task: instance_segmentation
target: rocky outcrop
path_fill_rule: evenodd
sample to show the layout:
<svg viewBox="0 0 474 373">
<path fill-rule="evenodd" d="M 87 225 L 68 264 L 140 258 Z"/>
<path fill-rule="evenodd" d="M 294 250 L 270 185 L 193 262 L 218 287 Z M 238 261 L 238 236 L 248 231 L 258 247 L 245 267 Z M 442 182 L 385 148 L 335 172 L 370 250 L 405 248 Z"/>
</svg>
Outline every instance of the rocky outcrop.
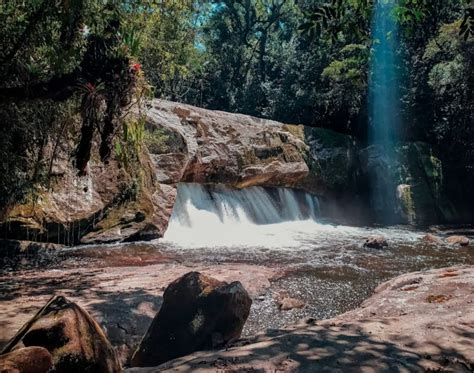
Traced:
<svg viewBox="0 0 474 373">
<path fill-rule="evenodd" d="M 0 372 L 5 373 L 48 373 L 53 366 L 52 357 L 48 350 L 42 347 L 27 347 L 25 348 L 20 348 L 6 354 L 0 355 Z"/>
<path fill-rule="evenodd" d="M 444 193 L 443 174 L 443 169 L 441 160 L 437 158 L 433 150 L 428 144 L 420 142 L 412 143 L 398 143 L 391 152 L 379 146 L 373 146 L 363 149 L 360 154 L 361 168 L 361 178 L 366 181 L 366 188 L 371 196 L 369 200 L 376 220 L 384 222 L 424 225 L 432 224 L 442 221 L 449 221 L 455 219 L 457 215 L 456 210 Z"/>
<path fill-rule="evenodd" d="M 282 123 L 255 118 L 249 116 L 201 109 L 192 106 L 156 100 L 148 114 L 148 130 L 152 133 L 160 132 L 166 135 L 164 147 L 151 147 L 151 157 L 158 172 L 158 181 L 165 183 L 189 182 L 204 183 L 221 183 L 240 188 L 258 185 L 292 187 L 309 174 L 309 169 L 303 157 L 306 146 L 303 141 L 289 132 Z"/>
<path fill-rule="evenodd" d="M 357 187 L 357 180 L 359 169 L 359 162 L 358 158 L 359 146 L 354 138 L 350 136 L 342 134 L 329 130 L 321 128 L 317 128 L 303 127 L 302 131 L 304 136 L 302 139 L 308 146 L 308 150 L 305 157 L 310 169 L 310 173 L 302 186 L 308 191 L 318 195 L 327 195 L 333 197 L 341 196 L 351 193 L 354 197 Z M 291 130 L 291 126 L 286 127 Z"/>
<path fill-rule="evenodd" d="M 225 350 L 196 353 L 164 364 L 156 368 L 131 369 L 126 372 L 140 373 L 160 371 L 182 372 L 187 371 L 213 372 L 217 370 L 230 371 L 260 371 L 301 372 L 327 371 L 342 372 L 424 372 L 429 371 L 470 372 L 474 366 L 472 331 L 474 316 L 472 284 L 474 280 L 474 267 L 460 267 L 405 274 L 380 285 L 372 296 L 359 308 L 332 319 L 319 321 L 309 320 L 305 323 L 279 330 L 273 330 L 240 342 Z"/>
<path fill-rule="evenodd" d="M 163 295 L 163 303 L 132 359 L 132 366 L 153 366 L 196 351 L 210 349 L 223 345 L 239 338 L 246 320 L 249 314 L 252 301 L 240 282 L 227 283 L 208 277 L 196 272 L 191 272 L 178 279 L 169 285 Z"/>
<path fill-rule="evenodd" d="M 166 230 L 176 197 L 176 186 L 178 182 L 221 183 L 238 189 L 252 186 L 287 187 L 302 189 L 322 198 L 321 212 L 327 216 L 349 223 L 359 217 L 358 222 L 384 221 L 388 215 L 391 223 L 426 224 L 456 220 L 458 213 L 445 194 L 442 164 L 428 144 L 420 143 L 399 143 L 391 154 L 381 147 L 371 146 L 363 149 L 361 144 L 350 136 L 325 129 L 284 124 L 251 116 L 206 110 L 188 105 L 154 99 L 147 115 L 143 146 L 136 156 L 135 164 L 126 166 L 118 156 L 105 165 L 92 159 L 86 176 L 78 177 L 70 157 L 74 147 L 72 136 L 51 165 L 51 181 L 49 189 L 40 189 L 28 202 L 13 206 L 0 217 L 0 233 L 3 238 L 49 242 L 68 245 L 140 240 L 150 240 L 161 237 Z"/>
<path fill-rule="evenodd" d="M 28 322 L 20 330 L 3 349 L 2 353 L 10 353 L 19 347 L 43 347 L 51 354 L 53 367 L 49 372 L 83 372 L 114 373 L 122 371 L 114 350 L 99 326 L 84 309 L 60 296 L 52 299 Z M 37 354 L 32 354 L 30 358 L 36 358 Z M 40 357 L 45 358 L 43 352 Z M 26 362 L 29 355 L 25 358 Z"/>
</svg>

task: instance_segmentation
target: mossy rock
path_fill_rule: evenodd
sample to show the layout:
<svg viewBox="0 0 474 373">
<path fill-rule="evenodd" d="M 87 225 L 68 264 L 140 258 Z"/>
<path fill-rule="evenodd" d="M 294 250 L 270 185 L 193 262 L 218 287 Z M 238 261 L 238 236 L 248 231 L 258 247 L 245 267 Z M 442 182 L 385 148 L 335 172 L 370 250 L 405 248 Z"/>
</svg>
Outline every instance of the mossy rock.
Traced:
<svg viewBox="0 0 474 373">
<path fill-rule="evenodd" d="M 309 147 L 308 153 L 305 155 L 305 159 L 310 169 L 309 184 L 311 185 L 308 189 L 318 194 L 336 194 L 347 193 L 355 189 L 355 179 L 357 171 L 357 145 L 352 137 L 329 130 L 321 128 L 316 128 L 304 127 L 305 142 Z"/>
<path fill-rule="evenodd" d="M 400 185 L 409 185 L 405 192 L 400 200 L 403 209 L 407 212 L 410 217 L 411 222 L 422 224 L 433 223 L 444 219 L 443 213 L 441 207 L 443 200 L 443 179 L 442 162 L 435 156 L 431 147 L 425 143 L 417 142 L 400 144 L 396 147 L 397 161 L 399 165 L 397 178 Z"/>
</svg>

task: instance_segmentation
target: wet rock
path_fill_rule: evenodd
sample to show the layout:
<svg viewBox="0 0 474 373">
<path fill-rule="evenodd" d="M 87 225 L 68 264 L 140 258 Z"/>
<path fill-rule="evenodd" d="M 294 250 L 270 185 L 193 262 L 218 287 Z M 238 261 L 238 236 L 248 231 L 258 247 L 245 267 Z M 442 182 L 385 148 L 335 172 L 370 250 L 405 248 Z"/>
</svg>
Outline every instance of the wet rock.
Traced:
<svg viewBox="0 0 474 373">
<path fill-rule="evenodd" d="M 20 348 L 6 354 L 0 355 L 0 372 L 5 373 L 47 373 L 53 367 L 52 357 L 48 350 L 42 347 L 27 347 L 25 348 Z"/>
<path fill-rule="evenodd" d="M 286 311 L 294 309 L 299 309 L 304 308 L 305 304 L 303 301 L 294 298 L 288 297 L 284 297 L 277 300 L 278 307 L 280 311 Z"/>
<path fill-rule="evenodd" d="M 443 191 L 445 179 L 443 175 L 443 164 L 429 144 L 421 142 L 402 142 L 396 144 L 391 154 L 381 146 L 373 145 L 359 152 L 361 170 L 360 181 L 366 183 L 371 180 L 372 195 L 370 199 L 370 205 L 378 221 L 386 221 L 391 224 L 397 223 L 410 224 L 434 224 L 443 220 L 447 221 L 454 220 L 458 213 Z"/>
<path fill-rule="evenodd" d="M 146 224 L 143 228 L 134 234 L 130 235 L 127 239 L 124 240 L 124 242 L 147 241 L 151 241 L 158 238 L 162 237 L 162 235 L 155 225 L 151 224 Z"/>
<path fill-rule="evenodd" d="M 464 236 L 454 235 L 456 236 L 451 236 L 446 239 L 447 242 L 451 245 L 467 246 L 470 244 L 470 240 L 466 237 Z"/>
<path fill-rule="evenodd" d="M 364 247 L 369 248 L 380 249 L 388 247 L 388 243 L 386 238 L 384 236 L 380 235 L 374 235 L 367 238 L 364 244 Z"/>
<path fill-rule="evenodd" d="M 423 243 L 424 242 L 430 244 L 439 244 L 442 242 L 440 238 L 439 237 L 429 233 L 422 238 Z"/>
<path fill-rule="evenodd" d="M 10 240 L 0 239 L 0 258 L 8 257 L 12 257 L 34 255 L 38 253 L 38 252 L 58 250 L 64 247 L 64 246 L 56 244 L 27 241 L 14 240 Z"/>
<path fill-rule="evenodd" d="M 85 310 L 60 295 L 49 301 L 10 341 L 5 348 L 4 352 L 9 352 L 19 346 L 32 347 L 45 347 L 52 356 L 53 366 L 52 372 L 88 372 L 107 373 L 120 372 L 121 368 L 113 348 L 99 326 Z"/>
<path fill-rule="evenodd" d="M 132 358 L 132 366 L 140 367 L 147 366 L 154 366 L 175 358 L 186 355 L 195 351 L 210 349 L 223 345 L 239 338 L 246 320 L 249 314 L 252 301 L 240 282 L 226 283 L 203 275 L 197 272 L 191 272 L 169 284 L 164 293 L 162 307 L 156 316 L 137 350 Z"/>
</svg>

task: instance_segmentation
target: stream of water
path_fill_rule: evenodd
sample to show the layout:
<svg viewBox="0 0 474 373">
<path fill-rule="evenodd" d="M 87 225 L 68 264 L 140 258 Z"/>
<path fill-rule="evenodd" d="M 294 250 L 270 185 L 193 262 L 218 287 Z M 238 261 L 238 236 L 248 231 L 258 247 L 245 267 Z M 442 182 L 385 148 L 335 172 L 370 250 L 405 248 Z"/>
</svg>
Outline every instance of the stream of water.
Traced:
<svg viewBox="0 0 474 373">
<path fill-rule="evenodd" d="M 75 294 L 75 285 L 58 279 L 58 273 L 79 271 L 77 275 L 81 283 L 94 283 L 100 290 L 95 296 L 104 291 L 116 292 L 102 284 L 107 273 L 113 273 L 120 288 L 128 288 L 127 281 L 132 281 L 134 286 L 147 286 L 166 273 L 153 273 L 153 265 L 165 263 L 159 271 L 173 270 L 177 267 L 214 269 L 221 265 L 229 266 L 237 271 L 241 268 L 269 268 L 277 274 L 271 281 L 271 287 L 255 299 L 245 331 L 247 335 L 269 328 L 275 328 L 309 317 L 318 319 L 331 317 L 354 308 L 370 295 L 378 284 L 399 274 L 434 268 L 474 264 L 474 250 L 470 247 L 455 247 L 444 244 L 427 244 L 421 239 L 426 233 L 406 227 L 360 227 L 338 226 L 325 221 L 319 214 L 319 203 L 316 197 L 294 190 L 270 188 L 251 188 L 240 191 L 221 186 L 208 187 L 196 184 L 181 184 L 169 227 L 163 239 L 148 243 L 140 243 L 86 246 L 50 251 L 4 263 L 0 272 L 1 280 L 10 287 L 2 290 L 8 300 L 22 301 L 31 297 L 31 280 L 39 276 L 49 285 L 45 293 L 68 290 Z M 305 308 L 286 312 L 279 311 L 275 300 L 278 293 L 285 293 L 305 302 Z M 365 239 L 372 234 L 382 234 L 388 239 L 389 247 L 379 250 L 362 247 Z M 439 237 L 454 233 L 439 231 Z M 131 279 L 119 277 L 122 271 Z M 10 286 L 27 293 L 11 291 Z M 127 303 L 134 300 L 126 295 Z M 114 298 L 121 294 L 109 294 Z"/>
</svg>

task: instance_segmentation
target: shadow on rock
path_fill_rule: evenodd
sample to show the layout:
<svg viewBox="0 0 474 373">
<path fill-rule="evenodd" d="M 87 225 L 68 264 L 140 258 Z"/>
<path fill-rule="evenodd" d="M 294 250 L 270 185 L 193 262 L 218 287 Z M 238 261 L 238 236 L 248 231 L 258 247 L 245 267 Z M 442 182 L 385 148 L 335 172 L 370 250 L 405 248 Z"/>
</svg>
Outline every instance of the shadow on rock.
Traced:
<svg viewBox="0 0 474 373">
<path fill-rule="evenodd" d="M 163 304 L 159 312 L 156 316 L 132 359 L 132 366 L 153 366 L 196 351 L 205 350 L 222 346 L 239 338 L 250 311 L 252 301 L 240 282 L 226 283 L 203 275 L 197 272 L 190 272 L 170 284 L 165 291 Z"/>
<path fill-rule="evenodd" d="M 118 372 L 122 370 L 112 346 L 99 326 L 85 310 L 61 296 L 52 298 L 29 322 L 28 321 L 3 349 L 2 354 L 7 354 L 19 347 L 43 347 L 51 353 L 53 366 L 50 372 L 55 373 L 65 372 L 69 373 L 82 372 L 111 373 Z"/>
</svg>

